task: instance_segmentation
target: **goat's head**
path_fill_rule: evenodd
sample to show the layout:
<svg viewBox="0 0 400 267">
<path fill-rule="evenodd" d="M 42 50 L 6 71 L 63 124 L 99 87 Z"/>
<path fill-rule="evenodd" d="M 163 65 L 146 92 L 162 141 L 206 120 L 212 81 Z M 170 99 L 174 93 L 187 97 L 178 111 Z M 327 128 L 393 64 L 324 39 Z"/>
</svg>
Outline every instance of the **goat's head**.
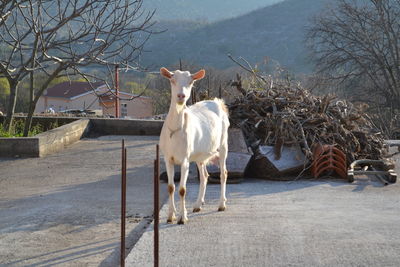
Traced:
<svg viewBox="0 0 400 267">
<path fill-rule="evenodd" d="M 189 71 L 182 71 L 178 70 L 171 72 L 167 69 L 163 67 L 160 70 L 161 75 L 165 77 L 170 80 L 171 86 L 171 105 L 175 103 L 176 104 L 181 106 L 185 105 L 190 96 L 191 91 L 194 81 L 202 79 L 205 75 L 205 70 L 203 69 L 191 75 Z"/>
</svg>

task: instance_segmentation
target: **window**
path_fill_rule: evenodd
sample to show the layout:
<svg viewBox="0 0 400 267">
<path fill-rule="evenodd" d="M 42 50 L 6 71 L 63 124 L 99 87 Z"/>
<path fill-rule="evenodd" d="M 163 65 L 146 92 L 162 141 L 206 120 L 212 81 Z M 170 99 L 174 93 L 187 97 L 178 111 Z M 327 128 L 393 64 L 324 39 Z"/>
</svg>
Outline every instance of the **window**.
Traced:
<svg viewBox="0 0 400 267">
<path fill-rule="evenodd" d="M 127 112 L 127 103 L 121 103 L 121 117 L 126 117 L 128 115 Z"/>
</svg>

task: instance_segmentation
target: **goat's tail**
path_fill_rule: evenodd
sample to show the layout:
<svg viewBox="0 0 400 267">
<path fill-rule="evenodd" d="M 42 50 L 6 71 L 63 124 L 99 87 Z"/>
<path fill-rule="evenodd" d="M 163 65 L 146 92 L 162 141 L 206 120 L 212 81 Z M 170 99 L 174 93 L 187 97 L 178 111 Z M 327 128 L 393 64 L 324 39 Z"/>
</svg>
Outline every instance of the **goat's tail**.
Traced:
<svg viewBox="0 0 400 267">
<path fill-rule="evenodd" d="M 229 118 L 229 112 L 228 108 L 225 103 L 224 100 L 216 98 L 213 100 L 219 105 L 221 110 L 222 110 L 221 116 L 222 122 L 222 136 L 221 140 L 220 149 L 224 148 L 227 152 L 228 150 L 228 129 L 230 125 Z"/>
<path fill-rule="evenodd" d="M 228 117 L 229 117 L 229 112 L 228 108 L 225 103 L 223 99 L 218 98 L 214 98 L 214 101 L 218 103 L 223 111 L 225 112 Z"/>
</svg>

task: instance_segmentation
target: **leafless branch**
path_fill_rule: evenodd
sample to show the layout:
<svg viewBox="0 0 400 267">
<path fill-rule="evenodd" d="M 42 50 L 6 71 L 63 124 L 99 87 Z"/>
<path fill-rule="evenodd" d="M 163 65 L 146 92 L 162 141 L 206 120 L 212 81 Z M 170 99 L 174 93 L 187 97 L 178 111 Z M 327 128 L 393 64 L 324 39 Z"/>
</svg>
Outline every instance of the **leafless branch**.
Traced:
<svg viewBox="0 0 400 267">
<path fill-rule="evenodd" d="M 337 4 L 320 15 L 314 18 L 312 27 L 308 31 L 307 41 L 313 52 L 313 58 L 317 64 L 319 74 L 329 79 L 347 83 L 351 88 L 353 95 L 357 94 L 362 100 L 382 105 L 400 108 L 400 1 L 391 1 L 369 0 L 365 1 L 351 0 L 336 0 Z M 371 99 L 371 95 L 377 96 Z"/>
<path fill-rule="evenodd" d="M 248 61 L 241 57 L 239 58 L 242 60 L 247 64 L 247 67 L 243 65 L 243 64 L 239 62 L 235 59 L 229 54 L 227 56 L 234 62 L 238 65 L 245 70 L 249 72 L 253 75 L 258 79 L 262 81 L 266 84 L 268 84 L 268 82 L 265 78 L 258 74 L 256 72 L 249 63 Z"/>
<path fill-rule="evenodd" d="M 25 76 L 32 73 L 44 75 L 45 79 L 40 88 L 35 88 L 35 95 L 28 115 L 31 115 L 40 96 L 55 77 L 72 70 L 76 73 L 88 74 L 94 66 L 102 68 L 112 65 L 118 64 L 127 68 L 135 68 L 136 61 L 141 53 L 145 44 L 152 32 L 154 11 L 145 11 L 142 7 L 143 0 L 128 1 L 121 0 L 15 0 L 13 1 L 1 1 L 0 6 L 0 45 L 0 75 L 7 78 L 11 86 L 10 103 L 7 114 L 7 120 L 11 122 L 14 110 L 18 84 Z"/>
</svg>

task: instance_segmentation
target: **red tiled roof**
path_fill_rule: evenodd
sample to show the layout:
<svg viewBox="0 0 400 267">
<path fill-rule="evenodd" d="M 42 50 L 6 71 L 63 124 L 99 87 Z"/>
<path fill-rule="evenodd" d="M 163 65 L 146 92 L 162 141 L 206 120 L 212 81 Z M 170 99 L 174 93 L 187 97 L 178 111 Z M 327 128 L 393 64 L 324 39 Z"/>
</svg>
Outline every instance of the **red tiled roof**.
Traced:
<svg viewBox="0 0 400 267">
<path fill-rule="evenodd" d="M 56 85 L 52 87 L 47 89 L 47 92 L 43 96 L 56 97 L 71 98 L 91 91 L 93 86 L 94 89 L 96 89 L 105 83 L 101 82 L 96 82 L 92 83 L 92 88 L 88 82 L 72 82 L 66 81 L 68 82 L 63 82 Z"/>
</svg>

